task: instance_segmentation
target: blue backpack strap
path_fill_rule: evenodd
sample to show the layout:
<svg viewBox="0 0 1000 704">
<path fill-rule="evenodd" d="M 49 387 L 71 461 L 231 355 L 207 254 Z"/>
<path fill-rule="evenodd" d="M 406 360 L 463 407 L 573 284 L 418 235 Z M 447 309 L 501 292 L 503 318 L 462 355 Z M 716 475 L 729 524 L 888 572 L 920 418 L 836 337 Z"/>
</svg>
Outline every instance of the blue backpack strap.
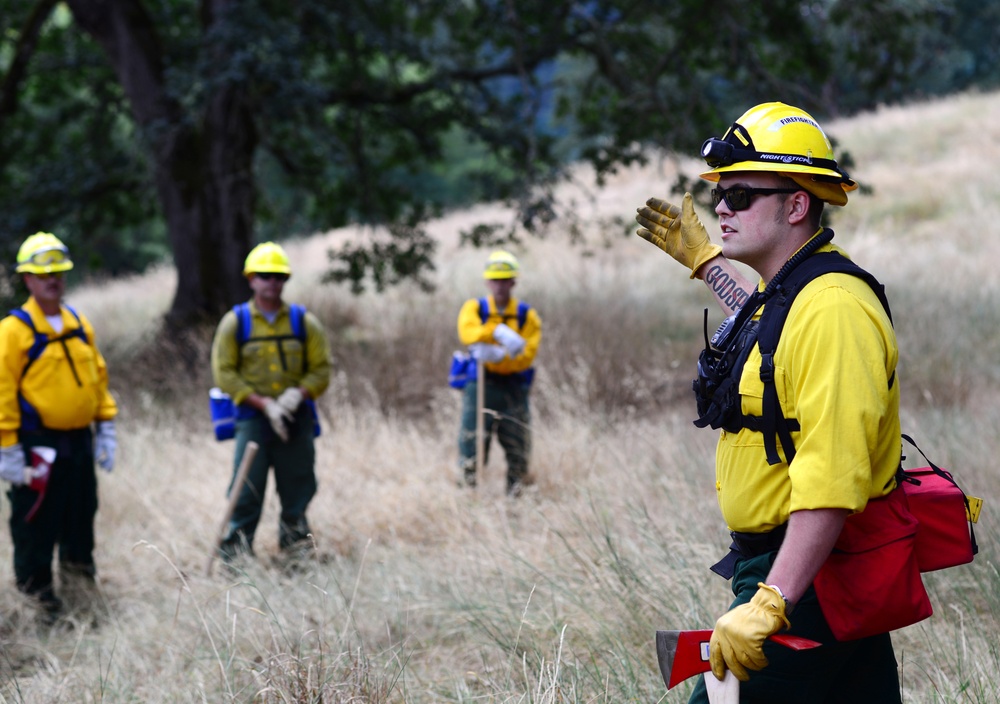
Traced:
<svg viewBox="0 0 1000 704">
<path fill-rule="evenodd" d="M 28 362 L 25 368 L 25 370 L 37 359 L 48 344 L 48 336 L 38 331 L 30 315 L 22 308 L 10 309 L 10 314 L 21 321 L 30 328 L 34 336 L 34 341 L 27 353 Z"/>
<path fill-rule="evenodd" d="M 304 320 L 306 311 L 305 307 L 300 304 L 294 303 L 290 305 L 290 320 L 293 335 L 305 345 L 307 331 Z"/>
<path fill-rule="evenodd" d="M 84 329 L 82 321 L 79 314 L 70 306 L 66 304 L 62 304 L 72 315 L 79 326 L 69 334 L 69 337 L 78 337 L 87 344 L 91 344 L 91 342 L 88 338 Z"/>
<path fill-rule="evenodd" d="M 23 308 L 11 309 L 10 314 L 28 326 L 34 335 L 34 340 L 26 355 L 28 360 L 22 372 L 22 377 L 40 356 L 50 342 L 78 337 L 86 344 L 91 344 L 86 334 L 79 314 L 70 306 L 63 304 L 77 322 L 78 327 L 69 333 L 58 337 L 50 339 L 47 334 L 40 332 L 35 325 L 30 315 Z M 41 419 L 36 409 L 27 401 L 19 389 L 18 397 L 21 414 L 21 422 L 20 429 L 25 430 L 38 430 L 41 426 Z"/>
<path fill-rule="evenodd" d="M 519 330 L 523 330 L 530 307 L 526 302 L 520 301 L 517 307 L 517 318 Z M 479 298 L 479 313 L 481 322 L 485 324 L 489 317 L 489 306 L 487 297 Z"/>
<path fill-rule="evenodd" d="M 242 347 L 251 339 L 252 321 L 252 316 L 249 303 L 245 302 L 232 307 L 237 319 L 236 339 L 238 343 L 238 355 L 242 356 Z M 300 340 L 305 348 L 307 333 L 305 322 L 306 308 L 300 304 L 291 304 L 289 313 L 292 336 Z M 288 335 L 282 336 L 266 337 L 253 339 L 270 339 L 277 340 L 279 352 L 282 360 L 282 365 L 285 365 L 284 351 L 281 345 L 282 339 L 288 339 Z M 305 349 L 303 349 L 302 359 L 303 373 L 308 369 L 308 361 Z"/>
<path fill-rule="evenodd" d="M 290 305 L 290 321 L 293 335 L 300 340 L 303 347 L 302 352 L 302 370 L 304 374 L 308 369 L 308 358 L 306 346 L 307 332 L 305 321 L 306 308 L 303 305 L 294 303 Z"/>
<path fill-rule="evenodd" d="M 519 330 L 523 331 L 527 316 L 530 306 L 523 301 L 518 303 L 517 312 L 517 318 Z M 525 386 L 530 386 L 534 377 L 534 367 L 529 369 L 510 375 L 522 382 Z M 486 297 L 479 298 L 479 312 L 482 324 L 485 324 L 489 317 L 489 303 Z"/>
<path fill-rule="evenodd" d="M 248 340 L 252 323 L 250 309 L 248 303 L 244 302 L 233 307 L 233 311 L 237 318 L 237 326 L 236 337 L 237 341 L 241 347 Z"/>
</svg>

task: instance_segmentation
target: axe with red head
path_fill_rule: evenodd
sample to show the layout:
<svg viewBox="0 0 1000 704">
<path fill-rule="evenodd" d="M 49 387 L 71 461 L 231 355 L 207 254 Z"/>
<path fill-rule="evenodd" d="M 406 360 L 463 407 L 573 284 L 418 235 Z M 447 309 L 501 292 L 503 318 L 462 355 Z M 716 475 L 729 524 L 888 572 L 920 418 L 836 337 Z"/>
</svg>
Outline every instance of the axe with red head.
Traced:
<svg viewBox="0 0 1000 704">
<path fill-rule="evenodd" d="M 710 671 L 709 654 L 709 645 L 712 629 L 683 631 L 656 631 L 656 646 L 659 665 L 667 690 L 692 676 Z M 785 634 L 770 635 L 769 640 L 795 650 L 803 650 L 819 647 L 820 643 L 806 638 Z"/>
</svg>

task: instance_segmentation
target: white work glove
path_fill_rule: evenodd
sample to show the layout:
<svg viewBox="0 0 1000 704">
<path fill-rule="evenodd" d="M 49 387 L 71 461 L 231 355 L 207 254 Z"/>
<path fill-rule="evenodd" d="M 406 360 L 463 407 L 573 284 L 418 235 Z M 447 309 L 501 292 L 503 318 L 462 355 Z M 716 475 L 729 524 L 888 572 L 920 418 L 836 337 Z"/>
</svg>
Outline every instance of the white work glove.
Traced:
<svg viewBox="0 0 1000 704">
<path fill-rule="evenodd" d="M 504 347 L 512 358 L 519 356 L 523 352 L 526 343 L 523 337 L 505 324 L 501 323 L 495 329 L 493 335 L 494 339 Z"/>
<path fill-rule="evenodd" d="M 304 393 L 297 387 L 288 387 L 277 399 L 277 403 L 293 414 L 298 408 L 304 399 Z"/>
<path fill-rule="evenodd" d="M 503 346 L 485 343 L 475 343 L 469 346 L 469 351 L 471 356 L 478 361 L 486 363 L 496 363 L 502 361 L 507 355 L 507 351 Z"/>
<path fill-rule="evenodd" d="M 293 419 L 293 413 L 286 408 L 273 398 L 266 398 L 263 411 L 276 435 L 283 441 L 287 443 L 288 437 L 288 430 L 285 424 Z"/>
<path fill-rule="evenodd" d="M 94 439 L 94 457 L 99 467 L 107 473 L 111 473 L 114 467 L 117 444 L 115 422 L 111 420 L 105 421 L 98 421 L 96 433 Z"/>
<path fill-rule="evenodd" d="M 26 466 L 23 448 L 20 443 L 11 446 L 0 448 L 0 478 L 10 482 L 15 485 L 21 485 L 25 484 L 26 478 Z"/>
</svg>

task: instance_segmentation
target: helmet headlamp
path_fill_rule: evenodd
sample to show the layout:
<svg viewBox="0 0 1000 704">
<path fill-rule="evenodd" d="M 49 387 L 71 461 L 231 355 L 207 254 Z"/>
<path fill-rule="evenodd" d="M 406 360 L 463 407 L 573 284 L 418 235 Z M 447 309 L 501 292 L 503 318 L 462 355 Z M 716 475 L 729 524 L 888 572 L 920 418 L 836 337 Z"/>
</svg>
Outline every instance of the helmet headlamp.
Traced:
<svg viewBox="0 0 1000 704">
<path fill-rule="evenodd" d="M 767 152 L 757 151 L 747 130 L 737 123 L 733 123 L 722 139 L 710 138 L 703 143 L 701 151 L 703 157 L 710 168 L 728 167 L 741 162 L 759 162 L 776 165 L 778 171 L 782 165 L 806 166 L 821 169 L 826 169 L 840 174 L 840 178 L 828 176 L 817 180 L 850 183 L 850 177 L 839 168 L 835 160 L 816 157 L 810 153 L 798 154 Z"/>
</svg>

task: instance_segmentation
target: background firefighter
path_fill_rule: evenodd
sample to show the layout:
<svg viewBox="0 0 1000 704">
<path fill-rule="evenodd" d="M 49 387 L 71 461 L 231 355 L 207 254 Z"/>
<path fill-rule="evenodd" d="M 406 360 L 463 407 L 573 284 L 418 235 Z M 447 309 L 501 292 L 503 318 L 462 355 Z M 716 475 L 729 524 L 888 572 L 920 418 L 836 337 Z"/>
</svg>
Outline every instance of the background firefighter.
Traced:
<svg viewBox="0 0 1000 704">
<path fill-rule="evenodd" d="M 65 273 L 74 267 L 67 247 L 51 233 L 37 233 L 27 238 L 18 250 L 16 267 L 31 295 L 23 306 L 0 322 L 0 358 L 4 367 L 0 376 L 0 475 L 11 484 L 8 493 L 12 508 L 10 527 L 14 550 L 14 571 L 18 589 L 38 599 L 48 619 L 53 619 L 62 612 L 62 601 L 55 594 L 52 565 L 54 549 L 58 543 L 59 573 L 63 587 L 77 586 L 87 593 L 96 579 L 94 521 L 99 504 L 94 460 L 108 473 L 113 470 L 117 445 L 115 424 L 116 404 L 109 392 L 106 363 L 95 343 L 91 322 L 61 301 L 66 289 Z M 56 452 L 46 480 L 29 477 L 25 470 L 32 465 L 32 448 L 53 448 Z"/>
<path fill-rule="evenodd" d="M 492 430 L 496 428 L 498 440 L 505 452 L 507 464 L 506 492 L 514 497 L 519 494 L 528 475 L 531 440 L 529 395 L 534 373 L 533 366 L 541 339 L 541 320 L 536 310 L 511 295 L 520 272 L 519 261 L 509 252 L 498 250 L 489 255 L 483 274 L 489 294 L 485 299 L 468 299 L 459 311 L 457 325 L 459 338 L 479 364 L 484 364 L 485 451 L 488 452 Z M 461 426 L 458 445 L 460 467 L 465 485 L 476 486 L 476 409 L 477 383 L 474 379 L 464 387 Z"/>
<path fill-rule="evenodd" d="M 229 560 L 240 553 L 252 553 L 253 542 L 263 505 L 269 468 L 273 466 L 276 489 L 281 505 L 279 524 L 279 547 L 288 554 L 297 554 L 311 536 L 305 512 L 317 489 L 314 437 L 317 423 L 310 403 L 328 387 L 331 366 L 328 341 L 320 322 L 310 313 L 304 312 L 302 338 L 294 334 L 292 308 L 282 300 L 283 286 L 292 273 L 287 253 L 276 243 L 268 242 L 256 246 L 246 258 L 244 272 L 254 293 L 246 309 L 246 328 L 240 336 L 240 318 L 236 310 L 227 312 L 219 323 L 212 346 L 212 370 L 216 386 L 231 396 L 236 407 L 234 479 L 248 441 L 255 441 L 259 447 L 243 486 L 220 549 L 222 559 Z"/>
</svg>

